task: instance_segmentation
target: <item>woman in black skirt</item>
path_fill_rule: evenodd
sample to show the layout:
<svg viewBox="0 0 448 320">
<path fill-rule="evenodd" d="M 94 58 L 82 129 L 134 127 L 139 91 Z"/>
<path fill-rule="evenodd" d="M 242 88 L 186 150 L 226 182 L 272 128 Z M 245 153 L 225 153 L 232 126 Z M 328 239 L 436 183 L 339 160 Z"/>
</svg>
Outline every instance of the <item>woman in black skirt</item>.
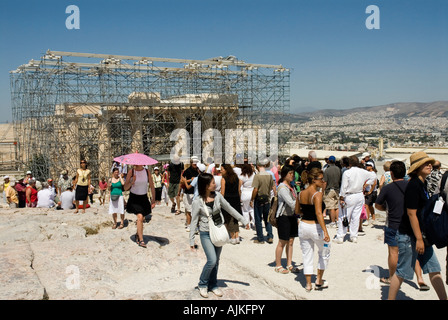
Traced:
<svg viewBox="0 0 448 320">
<path fill-rule="evenodd" d="M 78 213 L 79 209 L 79 201 L 83 201 L 83 213 L 85 213 L 86 206 L 87 204 L 88 190 L 91 183 L 91 173 L 89 169 L 87 169 L 87 164 L 86 160 L 81 160 L 80 164 L 81 168 L 77 170 L 77 171 L 74 183 L 75 187 L 75 199 L 76 211 L 73 213 Z"/>
<path fill-rule="evenodd" d="M 136 165 L 133 169 L 128 172 L 124 187 L 125 190 L 130 190 L 130 194 L 127 203 L 127 212 L 135 214 L 137 217 L 137 232 L 135 236 L 136 241 L 139 246 L 146 248 L 146 245 L 143 238 L 143 223 L 144 217 L 150 214 L 155 205 L 155 201 L 150 202 L 147 194 L 148 188 L 148 182 L 151 189 L 152 199 L 155 199 L 155 190 L 154 185 L 150 171 L 146 169 L 141 165 Z"/>
<path fill-rule="evenodd" d="M 224 197 L 235 210 L 242 215 L 241 198 L 241 191 L 242 181 L 238 177 L 231 166 L 227 164 L 223 164 L 221 167 L 222 178 L 221 183 L 221 193 Z M 239 239 L 239 229 L 238 220 L 236 219 L 223 209 L 222 212 L 225 220 L 225 224 L 229 233 L 231 237 L 230 244 L 238 244 L 240 240 Z"/>
</svg>

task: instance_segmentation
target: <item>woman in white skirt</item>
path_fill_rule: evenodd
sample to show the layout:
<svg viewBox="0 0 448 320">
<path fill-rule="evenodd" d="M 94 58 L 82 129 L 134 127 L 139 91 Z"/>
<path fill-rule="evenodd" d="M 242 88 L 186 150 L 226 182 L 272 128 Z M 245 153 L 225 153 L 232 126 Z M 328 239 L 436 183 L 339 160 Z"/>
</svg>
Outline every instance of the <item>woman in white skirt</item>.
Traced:
<svg viewBox="0 0 448 320">
<path fill-rule="evenodd" d="M 120 214 L 121 218 L 121 223 L 118 229 L 123 229 L 124 225 L 124 209 L 123 188 L 124 182 L 123 178 L 119 174 L 119 169 L 114 167 L 113 171 L 113 175 L 111 179 L 109 179 L 108 187 L 110 191 L 109 214 L 113 215 L 114 224 L 112 228 L 115 229 L 117 228 L 117 215 Z"/>
</svg>

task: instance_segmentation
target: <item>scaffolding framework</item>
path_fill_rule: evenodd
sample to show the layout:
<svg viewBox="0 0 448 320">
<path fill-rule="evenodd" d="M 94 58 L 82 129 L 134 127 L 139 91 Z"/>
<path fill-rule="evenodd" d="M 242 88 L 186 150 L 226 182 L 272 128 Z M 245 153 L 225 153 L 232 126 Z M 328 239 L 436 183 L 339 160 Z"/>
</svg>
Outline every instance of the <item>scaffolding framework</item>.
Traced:
<svg viewBox="0 0 448 320">
<path fill-rule="evenodd" d="M 280 143 L 287 139 L 282 124 L 285 120 L 282 116 L 289 111 L 290 71 L 282 66 L 246 63 L 232 56 L 198 60 L 159 58 L 49 51 L 39 60 L 32 60 L 10 72 L 12 109 L 19 170 L 32 170 L 37 178 L 44 179 L 51 176 L 58 176 L 62 169 L 74 173 L 81 159 L 87 159 L 95 181 L 102 176 L 108 176 L 113 157 L 137 151 L 156 157 L 169 154 L 175 142 L 170 140 L 170 134 L 176 129 L 186 129 L 191 135 L 194 121 L 200 121 L 202 130 L 212 128 L 224 133 L 225 129 L 241 128 L 266 129 L 276 128 L 279 132 Z"/>
</svg>

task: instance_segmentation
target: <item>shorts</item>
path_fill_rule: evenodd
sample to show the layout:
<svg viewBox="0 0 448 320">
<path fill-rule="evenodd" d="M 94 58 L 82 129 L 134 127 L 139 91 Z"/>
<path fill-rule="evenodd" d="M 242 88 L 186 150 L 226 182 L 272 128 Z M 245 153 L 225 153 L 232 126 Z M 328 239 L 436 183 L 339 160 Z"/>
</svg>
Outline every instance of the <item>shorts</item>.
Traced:
<svg viewBox="0 0 448 320">
<path fill-rule="evenodd" d="M 323 199 L 325 206 L 326 209 L 338 209 L 339 203 L 339 193 L 337 193 L 334 189 L 330 189 L 330 190 L 325 192 Z"/>
<path fill-rule="evenodd" d="M 298 219 L 294 216 L 281 216 L 277 218 L 277 226 L 278 236 L 280 240 L 284 240 L 287 241 L 291 238 L 298 237 Z"/>
<path fill-rule="evenodd" d="M 397 231 L 398 230 L 387 227 L 385 227 L 384 232 L 384 243 L 390 246 L 396 247 L 398 244 L 396 238 Z"/>
<path fill-rule="evenodd" d="M 177 195 L 179 191 L 179 186 L 180 184 L 173 183 L 169 183 L 168 191 L 168 195 L 170 199 L 177 197 Z"/>
<path fill-rule="evenodd" d="M 370 195 L 365 196 L 365 204 L 368 206 L 373 206 L 377 198 L 377 191 L 373 191 Z"/>
<path fill-rule="evenodd" d="M 441 272 L 441 268 L 433 249 L 432 246 L 428 247 L 425 247 L 425 251 L 423 255 L 418 255 L 416 251 L 416 242 L 409 235 L 397 233 L 396 238 L 398 245 L 399 252 L 396 273 L 398 277 L 408 280 L 412 280 L 414 276 L 415 263 L 417 258 L 424 274 L 437 272 Z"/>
<path fill-rule="evenodd" d="M 191 214 L 192 209 L 192 205 L 194 194 L 184 194 L 183 198 L 183 202 L 184 206 L 186 212 L 190 212 Z"/>
</svg>

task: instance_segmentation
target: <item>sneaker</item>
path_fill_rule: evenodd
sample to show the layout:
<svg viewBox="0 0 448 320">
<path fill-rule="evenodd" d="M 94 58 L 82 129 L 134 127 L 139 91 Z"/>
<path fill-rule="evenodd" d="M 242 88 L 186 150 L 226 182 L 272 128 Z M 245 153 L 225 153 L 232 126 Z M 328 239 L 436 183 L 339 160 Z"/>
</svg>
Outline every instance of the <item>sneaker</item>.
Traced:
<svg viewBox="0 0 448 320">
<path fill-rule="evenodd" d="M 223 295 L 222 291 L 218 288 L 215 288 L 210 291 L 216 295 L 216 296 L 220 297 L 224 296 Z"/>
<path fill-rule="evenodd" d="M 343 243 L 343 239 L 341 238 L 336 238 L 332 240 L 334 241 L 333 242 L 337 243 L 338 244 L 342 244 Z"/>
<path fill-rule="evenodd" d="M 364 226 L 368 226 L 369 224 L 369 220 L 365 220 L 362 224 Z"/>
<path fill-rule="evenodd" d="M 186 231 L 186 232 L 190 232 L 190 227 L 188 226 L 185 227 Z"/>
<path fill-rule="evenodd" d="M 336 228 L 337 226 L 335 222 L 331 222 L 329 225 L 330 228 Z"/>
<path fill-rule="evenodd" d="M 199 288 L 199 292 L 202 297 L 204 298 L 208 298 L 208 289 L 206 288 Z"/>
</svg>

